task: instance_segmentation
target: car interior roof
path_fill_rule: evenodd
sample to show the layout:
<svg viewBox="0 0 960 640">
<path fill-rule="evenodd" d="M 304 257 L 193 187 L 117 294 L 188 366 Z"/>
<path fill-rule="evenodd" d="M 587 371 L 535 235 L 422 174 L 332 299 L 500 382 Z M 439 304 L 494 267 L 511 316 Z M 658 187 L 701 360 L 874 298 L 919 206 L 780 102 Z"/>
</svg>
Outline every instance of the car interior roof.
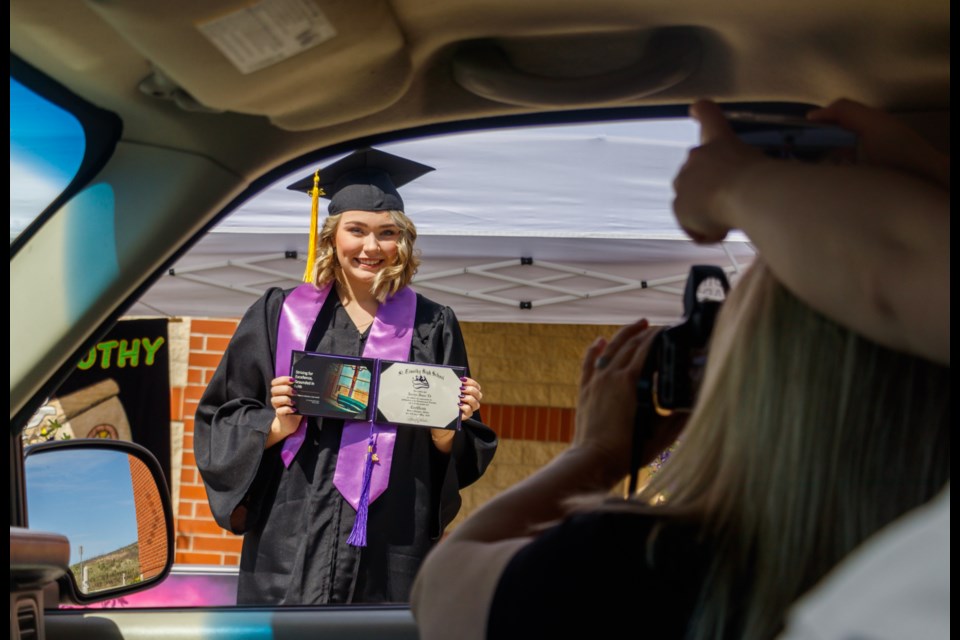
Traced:
<svg viewBox="0 0 960 640">
<path fill-rule="evenodd" d="M 78 3 L 71 0 L 12 1 L 11 51 L 88 101 L 121 115 L 125 141 L 173 147 L 206 155 L 248 181 L 284 161 L 336 142 L 438 122 L 574 108 L 688 103 L 704 95 L 718 100 L 826 103 L 842 95 L 894 111 L 949 109 L 949 2 L 921 0 L 906 7 L 898 1 L 773 3 L 761 1 L 656 0 L 628 3 L 618 0 L 551 0 L 548 22 L 541 2 L 518 3 L 513 0 L 410 0 L 316 3 L 336 32 L 335 37 L 274 65 L 244 75 L 203 34 L 201 26 L 249 7 L 241 0 L 134 0 Z M 540 95 L 520 95 L 517 79 L 543 80 L 548 90 Z M 477 51 L 483 60 L 500 60 L 492 72 L 476 68 Z M 514 85 L 497 86 L 499 74 L 514 75 Z"/>
</svg>

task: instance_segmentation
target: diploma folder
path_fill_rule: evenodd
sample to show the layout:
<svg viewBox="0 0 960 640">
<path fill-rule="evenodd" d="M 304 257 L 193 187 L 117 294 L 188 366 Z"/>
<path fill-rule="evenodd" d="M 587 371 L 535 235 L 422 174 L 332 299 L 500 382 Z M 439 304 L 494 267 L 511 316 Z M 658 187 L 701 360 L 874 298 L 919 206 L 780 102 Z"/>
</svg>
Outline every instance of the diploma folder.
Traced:
<svg viewBox="0 0 960 640">
<path fill-rule="evenodd" d="M 460 379 L 467 371 L 462 367 L 352 357 L 293 350 L 291 361 L 295 405 L 298 414 L 361 421 L 374 420 L 381 423 L 427 428 L 460 429 Z"/>
</svg>

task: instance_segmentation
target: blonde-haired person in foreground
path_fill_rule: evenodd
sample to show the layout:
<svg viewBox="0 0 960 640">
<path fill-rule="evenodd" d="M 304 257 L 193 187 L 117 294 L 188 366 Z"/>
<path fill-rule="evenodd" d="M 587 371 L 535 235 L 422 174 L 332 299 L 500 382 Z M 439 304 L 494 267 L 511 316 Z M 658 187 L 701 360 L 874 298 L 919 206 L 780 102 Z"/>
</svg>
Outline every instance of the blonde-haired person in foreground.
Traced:
<svg viewBox="0 0 960 640">
<path fill-rule="evenodd" d="M 639 638 L 771 638 L 782 628 L 788 607 L 862 541 L 898 516 L 930 499 L 949 480 L 949 369 L 881 346 L 825 318 L 789 293 L 760 258 L 734 288 L 719 317 L 712 340 L 704 384 L 677 451 L 638 498 L 567 515 L 569 499 L 589 492 L 608 491 L 628 473 L 634 409 L 630 399 L 655 332 L 643 321 L 622 330 L 607 345 L 600 339 L 585 354 L 574 444 L 535 475 L 495 499 L 463 523 L 427 559 L 414 587 L 413 608 L 424 638 L 580 637 L 627 628 Z"/>
<path fill-rule="evenodd" d="M 732 228 L 741 228 L 765 257 L 777 278 L 799 297 L 829 317 L 885 345 L 950 366 L 950 165 L 947 130 L 938 138 L 925 138 L 894 116 L 845 98 L 807 114 L 811 120 L 835 123 L 859 134 L 861 151 L 855 166 L 824 166 L 764 160 L 734 137 L 717 105 L 701 100 L 690 109 L 701 125 L 702 145 L 693 151 L 676 178 L 674 210 L 680 223 L 697 242 L 717 242 Z M 782 640 L 867 640 L 950 637 L 949 537 L 949 483 L 933 501 L 905 515 L 866 541 L 791 608 Z"/>
<path fill-rule="evenodd" d="M 608 489 L 626 473 L 635 383 L 653 336 L 644 321 L 624 330 L 608 346 L 599 341 L 586 354 L 574 445 L 542 470 L 473 515 L 428 557 L 414 587 L 413 608 L 424 637 L 592 637 L 614 629 L 649 638 L 769 638 L 780 632 L 787 617 L 790 640 L 916 637 L 943 637 L 949 626 L 949 578 L 931 567 L 949 559 L 949 371 L 949 159 L 893 117 L 845 99 L 808 116 L 857 130 L 862 140 L 861 157 L 853 166 L 813 165 L 767 159 L 734 136 L 717 105 L 702 100 L 690 109 L 701 125 L 702 145 L 692 151 L 674 182 L 676 218 L 696 242 L 718 242 L 733 228 L 743 229 L 760 251 L 762 262 L 739 285 L 724 310 L 711 353 L 707 383 L 681 446 L 643 498 L 665 491 L 667 503 L 653 508 L 634 502 L 565 518 L 571 497 Z M 818 579 L 860 542 L 895 518 L 896 525 L 882 530 L 818 585 Z M 935 501 L 903 518 L 896 517 L 944 488 Z M 902 573 L 912 558 L 922 568 Z M 644 443 L 651 459 L 659 443 Z M 798 606 L 790 603 L 812 586 Z"/>
</svg>

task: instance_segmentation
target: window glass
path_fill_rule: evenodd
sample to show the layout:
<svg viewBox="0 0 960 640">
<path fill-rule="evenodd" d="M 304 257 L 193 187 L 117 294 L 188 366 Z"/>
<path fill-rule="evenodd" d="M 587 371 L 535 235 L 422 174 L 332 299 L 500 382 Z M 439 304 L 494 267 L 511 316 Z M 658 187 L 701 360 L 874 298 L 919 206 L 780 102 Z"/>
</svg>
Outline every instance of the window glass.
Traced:
<svg viewBox="0 0 960 640">
<path fill-rule="evenodd" d="M 75 116 L 40 96 L 11 77 L 10 82 L 10 236 L 11 242 L 63 191 L 75 176 L 83 160 L 86 144 L 83 127 Z"/>
<path fill-rule="evenodd" d="M 672 213 L 672 179 L 697 138 L 698 126 L 688 118 L 652 119 L 473 131 L 373 145 L 377 148 L 436 168 L 400 189 L 407 214 L 417 227 L 416 250 L 422 261 L 412 284 L 415 291 L 453 310 L 463 329 L 472 375 L 483 386 L 482 418 L 500 437 L 498 453 L 478 481 L 460 490 L 462 505 L 448 532 L 498 492 L 552 458 L 570 442 L 581 354 L 592 339 L 645 315 L 655 324 L 669 324 L 681 318 L 683 286 L 691 264 L 718 264 L 732 270 L 749 263 L 754 253 L 737 233 L 726 248 L 694 246 L 677 224 Z M 110 376 L 120 391 L 112 391 L 118 415 L 129 416 L 131 427 L 96 431 L 100 437 L 137 438 L 148 422 L 137 414 L 145 395 L 162 396 L 172 412 L 150 410 L 150 416 L 170 426 L 151 423 L 149 431 L 164 434 L 170 448 L 148 445 L 170 472 L 177 544 L 174 572 L 155 588 L 94 606 L 210 606 L 235 604 L 242 538 L 226 531 L 214 521 L 194 451 L 194 413 L 243 313 L 268 287 L 292 288 L 303 280 L 311 198 L 286 187 L 346 155 L 347 150 L 285 175 L 236 210 L 181 257 L 129 310 L 130 315 L 117 325 L 135 333 L 105 336 L 98 349 L 132 354 L 135 338 L 165 336 L 164 353 L 169 350 L 169 383 L 118 375 L 134 371 L 132 365 Z M 60 390 L 34 422 L 32 436 L 41 440 L 86 435 L 90 428 L 70 406 L 78 392 L 87 393 L 102 381 L 85 380 Z M 334 379 L 341 402 L 376 392 L 369 372 L 347 364 Z M 110 216 L 84 215 L 77 251 L 103 251 L 96 239 L 110 236 Z M 112 211 L 109 192 L 102 192 L 97 210 Z M 140 327 L 148 315 L 166 327 Z M 325 199 L 320 204 L 321 222 L 327 211 Z M 90 423 L 100 428 L 106 418 Z"/>
</svg>

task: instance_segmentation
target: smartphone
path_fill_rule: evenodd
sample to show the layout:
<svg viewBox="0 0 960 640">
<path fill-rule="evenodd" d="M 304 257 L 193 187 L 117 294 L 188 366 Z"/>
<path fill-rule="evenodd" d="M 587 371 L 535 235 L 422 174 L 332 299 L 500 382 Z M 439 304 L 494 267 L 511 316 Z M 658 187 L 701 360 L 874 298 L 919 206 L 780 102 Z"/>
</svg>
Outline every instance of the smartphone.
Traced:
<svg viewBox="0 0 960 640">
<path fill-rule="evenodd" d="M 725 115 L 734 131 L 743 142 L 762 150 L 767 156 L 783 159 L 793 159 L 809 162 L 824 162 L 847 163 L 856 162 L 858 153 L 858 137 L 855 132 L 830 124 L 812 122 L 800 117 L 743 111 L 726 111 Z"/>
</svg>

